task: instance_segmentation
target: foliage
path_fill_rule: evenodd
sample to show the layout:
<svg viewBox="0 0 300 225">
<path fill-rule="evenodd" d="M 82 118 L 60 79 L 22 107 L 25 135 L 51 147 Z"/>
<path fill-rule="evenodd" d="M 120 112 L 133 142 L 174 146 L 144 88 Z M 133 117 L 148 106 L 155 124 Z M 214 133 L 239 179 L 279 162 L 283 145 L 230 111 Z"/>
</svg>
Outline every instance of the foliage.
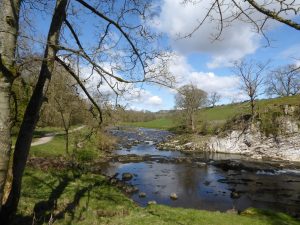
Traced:
<svg viewBox="0 0 300 225">
<path fill-rule="evenodd" d="M 178 93 L 176 94 L 175 99 L 176 108 L 180 110 L 181 110 L 182 115 L 184 119 L 185 117 L 187 127 L 191 128 L 192 131 L 196 130 L 195 129 L 195 117 L 194 119 L 195 114 L 198 109 L 206 104 L 207 100 L 207 93 L 204 91 L 198 88 L 195 85 L 191 84 L 189 85 L 185 85 L 181 87 L 178 89 Z"/>
<path fill-rule="evenodd" d="M 282 112 L 278 111 L 268 111 L 266 112 L 261 114 L 260 117 L 259 121 L 260 123 L 260 130 L 268 137 L 270 136 L 277 137 L 280 131 L 280 122 L 279 120 L 282 115 L 283 115 Z"/>
</svg>

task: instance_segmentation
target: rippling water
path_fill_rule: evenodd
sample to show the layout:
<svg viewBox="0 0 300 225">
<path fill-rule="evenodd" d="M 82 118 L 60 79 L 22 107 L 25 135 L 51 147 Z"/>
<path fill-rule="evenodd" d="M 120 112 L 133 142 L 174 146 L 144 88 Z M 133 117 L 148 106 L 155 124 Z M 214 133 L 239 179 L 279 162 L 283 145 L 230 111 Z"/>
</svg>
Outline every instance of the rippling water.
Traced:
<svg viewBox="0 0 300 225">
<path fill-rule="evenodd" d="M 127 172 L 134 174 L 134 178 L 128 182 L 138 187 L 139 191 L 146 193 L 146 198 L 139 198 L 138 193 L 131 195 L 132 199 L 142 206 L 146 205 L 148 201 L 153 200 L 160 204 L 164 204 L 172 206 L 181 207 L 224 211 L 231 209 L 242 210 L 249 207 L 253 207 L 285 211 L 290 213 L 299 215 L 300 211 L 300 170 L 296 169 L 288 169 L 280 168 L 272 170 L 257 170 L 255 171 L 239 169 L 233 169 L 225 170 L 217 167 L 210 162 L 227 159 L 234 159 L 237 161 L 245 161 L 245 157 L 237 155 L 221 154 L 200 154 L 196 156 L 202 158 L 208 165 L 199 167 L 196 163 L 161 163 L 153 161 L 133 163 L 110 163 L 104 170 L 109 176 L 119 172 L 119 179 L 122 173 Z M 168 157 L 181 157 L 185 156 L 183 153 L 171 151 L 160 151 L 156 149 L 153 143 L 160 141 L 169 134 L 165 132 L 143 129 L 141 129 L 135 132 L 141 142 L 147 140 L 129 149 L 123 149 L 116 151 L 117 154 L 126 155 L 126 154 L 149 155 Z M 119 131 L 118 135 L 126 139 L 129 134 L 124 131 Z M 178 200 L 170 200 L 170 194 L 174 192 L 178 195 Z M 135 139 L 135 135 L 133 131 L 129 135 L 132 140 Z M 263 162 L 257 163 L 263 167 Z"/>
</svg>

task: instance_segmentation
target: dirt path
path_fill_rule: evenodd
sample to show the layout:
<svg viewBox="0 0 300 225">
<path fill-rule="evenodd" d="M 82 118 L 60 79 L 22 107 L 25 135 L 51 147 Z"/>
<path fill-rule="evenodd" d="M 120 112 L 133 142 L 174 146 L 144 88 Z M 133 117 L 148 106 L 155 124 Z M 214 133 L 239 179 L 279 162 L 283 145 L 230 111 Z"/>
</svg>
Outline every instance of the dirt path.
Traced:
<svg viewBox="0 0 300 225">
<path fill-rule="evenodd" d="M 55 132 L 53 133 L 49 133 L 47 134 L 43 137 L 36 139 L 33 143 L 32 141 L 31 146 L 35 146 L 45 144 L 53 140 L 54 137 L 59 134 L 64 134 L 64 132 Z M 82 125 L 82 126 L 75 128 L 69 131 L 69 133 L 72 133 L 79 130 L 83 129 L 85 126 L 86 125 Z"/>
</svg>

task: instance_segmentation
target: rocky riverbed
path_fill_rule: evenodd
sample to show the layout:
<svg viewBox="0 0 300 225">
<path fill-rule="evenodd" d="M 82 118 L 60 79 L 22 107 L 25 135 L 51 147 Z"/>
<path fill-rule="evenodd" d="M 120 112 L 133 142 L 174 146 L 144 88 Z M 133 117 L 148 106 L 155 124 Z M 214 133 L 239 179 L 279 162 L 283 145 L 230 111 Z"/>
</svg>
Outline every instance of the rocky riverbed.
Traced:
<svg viewBox="0 0 300 225">
<path fill-rule="evenodd" d="M 284 211 L 299 217 L 300 199 L 300 165 L 291 161 L 254 160 L 247 156 L 238 154 L 227 154 L 212 152 L 198 152 L 193 150 L 185 151 L 176 151 L 166 148 L 160 151 L 157 147 L 161 142 L 165 142 L 173 136 L 170 132 L 139 128 L 141 129 L 121 130 L 112 130 L 111 132 L 122 139 L 119 150 L 115 151 L 108 162 L 102 165 L 102 172 L 112 178 L 111 182 L 129 194 L 134 201 L 143 206 L 156 203 L 182 207 L 224 211 L 240 211 L 249 207 L 253 207 Z"/>
</svg>

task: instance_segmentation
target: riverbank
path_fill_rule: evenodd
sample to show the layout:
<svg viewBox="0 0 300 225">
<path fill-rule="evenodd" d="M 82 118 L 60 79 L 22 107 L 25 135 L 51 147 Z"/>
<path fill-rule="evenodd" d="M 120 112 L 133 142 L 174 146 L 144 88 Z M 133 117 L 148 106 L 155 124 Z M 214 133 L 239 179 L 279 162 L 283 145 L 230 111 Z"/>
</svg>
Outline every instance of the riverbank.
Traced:
<svg viewBox="0 0 300 225">
<path fill-rule="evenodd" d="M 187 153 L 212 152 L 231 154 L 238 154 L 246 156 L 253 159 L 262 160 L 288 161 L 293 162 L 300 162 L 300 134 L 298 133 L 289 134 L 284 136 L 272 137 L 267 137 L 263 136 L 258 133 L 254 134 L 244 133 L 241 131 L 232 131 L 226 136 L 204 136 L 193 134 L 176 135 L 164 142 L 157 145 L 157 148 L 164 150 L 170 150 L 179 151 Z"/>
<path fill-rule="evenodd" d="M 191 224 L 238 225 L 269 225 L 282 224 L 299 225 L 300 222 L 285 214 L 273 212 L 265 210 L 249 209 L 239 214 L 234 211 L 226 213 L 177 208 L 159 205 L 150 205 L 146 208 L 142 208 L 138 206 L 115 187 L 111 185 L 105 177 L 101 175 L 92 173 L 83 173 L 79 171 L 58 171 L 53 168 L 46 171 L 29 168 L 27 168 L 24 177 L 22 195 L 17 217 L 15 219 L 14 224 L 75 224 L 111 224 L 115 225 L 134 224 Z"/>
<path fill-rule="evenodd" d="M 230 190 L 220 194 L 216 199 L 217 206 L 223 203 L 222 196 L 231 201 L 231 193 L 237 193 L 243 198 L 244 193 L 239 191 L 239 185 L 255 185 L 255 179 L 243 179 L 243 174 L 231 176 L 231 171 L 235 170 L 236 165 L 229 162 L 219 161 L 219 165 L 212 165 L 215 163 L 208 160 L 207 163 L 198 164 L 204 159 L 180 155 L 180 153 L 168 151 L 162 152 L 156 149 L 154 145 L 168 136 L 168 132 L 163 134 L 159 131 L 138 129 L 139 130 L 124 133 L 123 138 L 131 141 L 131 145 L 116 151 L 107 158 L 102 154 L 101 160 L 97 157 L 87 158 L 83 161 L 71 161 L 57 153 L 63 152 L 63 145 L 47 154 L 49 143 L 39 146 L 44 153 L 42 158 L 32 157 L 29 161 L 24 177 L 21 201 L 17 216 L 14 224 L 84 224 L 179 224 L 231 224 L 264 224 L 268 225 L 285 224 L 300 224 L 298 220 L 286 214 L 273 212 L 267 210 L 249 209 L 241 211 L 231 207 L 223 212 L 178 208 L 154 204 L 147 206 L 148 202 L 155 199 L 152 193 L 163 196 L 163 192 L 155 193 L 155 187 L 139 185 L 133 186 L 134 182 L 142 180 L 152 183 L 157 180 L 162 189 L 164 184 L 159 182 L 174 180 L 174 176 L 184 179 L 188 178 L 197 183 L 197 176 L 192 176 L 189 172 L 194 171 L 199 174 L 207 170 L 211 171 L 209 175 L 212 179 L 211 167 L 220 168 L 225 173 L 230 172 L 228 179 L 221 179 L 217 175 L 215 181 L 200 178 L 199 189 L 209 190 L 215 186 L 236 185 L 236 191 Z M 127 181 L 121 180 L 123 172 L 128 172 L 131 165 L 135 168 L 132 180 Z M 185 196 L 177 189 L 178 201 L 170 200 L 169 193 L 167 190 L 167 200 L 180 205 Z M 118 175 L 113 170 L 112 165 L 120 165 L 123 171 Z M 151 170 L 145 171 L 149 176 L 138 174 L 146 168 L 137 165 L 147 165 Z M 128 192 L 126 188 L 136 186 L 139 190 L 133 194 Z M 145 207 L 140 207 L 137 198 L 146 202 Z M 243 167 L 244 171 L 252 172 L 253 164 L 248 167 Z M 213 197 L 220 192 L 206 193 L 204 195 Z M 176 164 L 185 171 L 185 175 L 175 168 Z M 143 190 L 147 195 L 143 198 L 137 197 Z M 298 184 L 291 180 L 288 188 Z M 188 185 L 183 180 L 177 184 Z M 130 157 L 138 161 L 127 161 Z M 144 187 L 150 187 L 149 191 L 145 191 Z M 110 177 L 107 169 L 113 173 Z M 208 204 L 202 199 L 202 205 Z M 82 155 L 86 150 L 81 148 Z M 228 165 L 232 167 L 224 168 L 224 165 Z M 161 170 L 163 174 L 156 173 Z M 271 168 L 265 166 L 266 170 Z M 179 186 L 170 185 L 175 188 Z M 286 193 L 281 189 L 282 194 Z M 286 194 L 284 198 L 289 198 Z M 163 155 L 158 156 L 159 152 Z M 198 167 L 199 172 L 195 171 Z M 239 198 L 234 200 L 238 202 Z"/>
</svg>

